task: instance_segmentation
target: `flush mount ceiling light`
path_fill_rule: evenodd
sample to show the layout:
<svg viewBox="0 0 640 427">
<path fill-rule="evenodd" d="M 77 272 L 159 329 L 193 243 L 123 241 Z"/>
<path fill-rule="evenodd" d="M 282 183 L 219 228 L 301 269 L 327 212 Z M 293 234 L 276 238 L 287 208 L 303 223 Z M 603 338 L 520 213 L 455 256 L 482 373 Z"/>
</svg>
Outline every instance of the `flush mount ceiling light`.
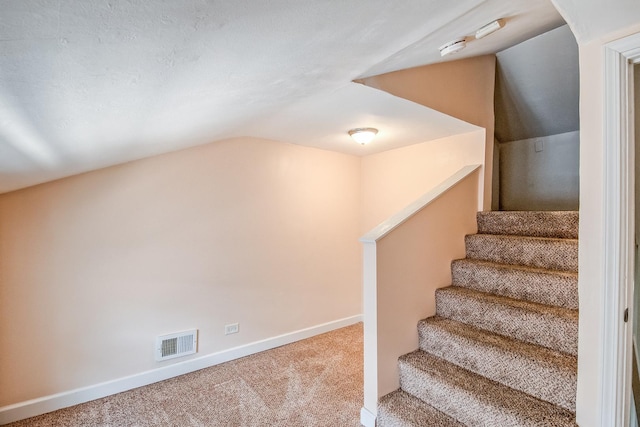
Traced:
<svg viewBox="0 0 640 427">
<path fill-rule="evenodd" d="M 348 131 L 349 134 L 354 140 L 362 145 L 369 143 L 375 137 L 378 132 L 378 130 L 374 128 L 357 128 Z"/>
<path fill-rule="evenodd" d="M 498 30 L 504 26 L 504 19 L 498 19 L 482 27 L 476 31 L 475 38 L 480 39 L 489 35 Z"/>
<path fill-rule="evenodd" d="M 458 52 L 466 47 L 466 38 L 458 38 L 460 39 L 453 40 L 443 45 L 439 49 L 440 53 L 442 57 Z"/>
</svg>

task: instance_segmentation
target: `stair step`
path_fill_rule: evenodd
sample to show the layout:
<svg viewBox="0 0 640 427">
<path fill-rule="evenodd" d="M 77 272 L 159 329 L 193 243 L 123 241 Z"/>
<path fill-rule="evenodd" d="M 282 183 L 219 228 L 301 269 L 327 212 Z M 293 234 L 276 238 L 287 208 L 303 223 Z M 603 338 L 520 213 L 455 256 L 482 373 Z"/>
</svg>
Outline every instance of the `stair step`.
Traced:
<svg viewBox="0 0 640 427">
<path fill-rule="evenodd" d="M 478 233 L 487 234 L 507 234 L 525 236 L 546 237 L 550 237 L 574 239 L 578 239 L 578 230 L 579 216 L 577 211 L 542 211 L 538 212 L 516 211 L 492 211 L 488 212 L 479 212 L 477 216 L 478 229 Z"/>
<path fill-rule="evenodd" d="M 378 411 L 376 422 L 376 427 L 421 427 L 425 426 L 436 427 L 464 427 L 464 425 L 434 408 L 417 398 L 401 390 L 397 390 L 381 398 L 378 407 Z"/>
<path fill-rule="evenodd" d="M 578 241 L 574 239 L 565 239 L 482 234 L 466 235 L 465 242 L 467 258 L 514 265 L 522 265 L 537 268 L 574 272 L 578 272 Z"/>
<path fill-rule="evenodd" d="M 486 293 L 455 286 L 450 286 L 436 290 L 436 315 L 450 319 L 492 332 L 577 356 L 578 318 L 578 311 L 534 303 Z"/>
<path fill-rule="evenodd" d="M 416 397 L 467 426 L 520 426 L 524 427 L 535 426 L 557 427 L 564 426 L 576 426 L 574 413 L 535 398 L 525 393 L 515 390 L 471 372 L 419 350 L 403 356 L 399 359 L 401 388 L 406 392 Z"/>
<path fill-rule="evenodd" d="M 453 285 L 496 294 L 513 298 L 571 309 L 578 309 L 578 273 L 551 270 L 522 266 L 509 265 L 470 259 L 453 260 L 452 267 L 452 281 Z"/>
<path fill-rule="evenodd" d="M 432 317 L 421 321 L 418 325 L 420 349 L 428 353 L 502 384 L 564 408 L 575 413 L 576 382 L 577 378 L 577 359 L 573 356 L 478 329 L 452 320 L 439 317 Z"/>
</svg>

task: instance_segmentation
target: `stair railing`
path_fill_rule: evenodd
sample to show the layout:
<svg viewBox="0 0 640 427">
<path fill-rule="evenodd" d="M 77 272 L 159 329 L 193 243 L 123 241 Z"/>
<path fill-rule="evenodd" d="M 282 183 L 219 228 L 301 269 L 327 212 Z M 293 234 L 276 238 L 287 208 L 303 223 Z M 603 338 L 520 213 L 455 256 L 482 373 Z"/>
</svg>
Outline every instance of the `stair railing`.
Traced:
<svg viewBox="0 0 640 427">
<path fill-rule="evenodd" d="M 364 406 L 361 412 L 362 425 L 375 425 L 378 398 L 399 388 L 397 357 L 418 349 L 417 322 L 435 314 L 435 290 L 451 284 L 451 260 L 465 257 L 464 236 L 477 232 L 476 214 L 482 207 L 479 195 L 482 194 L 481 165 L 469 165 L 462 168 L 411 204 L 376 227 L 359 239 L 363 244 L 363 296 L 364 338 Z"/>
</svg>

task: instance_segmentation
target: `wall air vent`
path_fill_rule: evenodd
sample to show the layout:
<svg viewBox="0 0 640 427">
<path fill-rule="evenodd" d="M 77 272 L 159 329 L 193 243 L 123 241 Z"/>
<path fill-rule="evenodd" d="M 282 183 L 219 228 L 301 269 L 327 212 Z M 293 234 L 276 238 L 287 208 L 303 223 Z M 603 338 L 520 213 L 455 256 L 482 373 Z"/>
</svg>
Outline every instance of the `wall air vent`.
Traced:
<svg viewBox="0 0 640 427">
<path fill-rule="evenodd" d="M 196 353 L 197 349 L 197 329 L 185 331 L 161 336 L 158 336 L 156 340 L 155 357 L 156 361 L 161 361 Z"/>
</svg>

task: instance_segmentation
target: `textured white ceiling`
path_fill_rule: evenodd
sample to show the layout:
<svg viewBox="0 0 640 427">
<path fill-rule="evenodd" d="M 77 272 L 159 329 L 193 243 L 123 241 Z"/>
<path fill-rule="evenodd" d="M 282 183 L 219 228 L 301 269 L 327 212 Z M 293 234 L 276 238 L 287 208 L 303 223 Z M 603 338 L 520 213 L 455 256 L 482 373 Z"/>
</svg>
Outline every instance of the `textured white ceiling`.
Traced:
<svg viewBox="0 0 640 427">
<path fill-rule="evenodd" d="M 514 0 L 510 1 L 500 0 L 485 0 L 454 19 L 439 21 L 439 26 L 433 28 L 420 39 L 377 64 L 366 71 L 365 75 L 370 76 L 412 67 L 418 64 L 428 64 L 465 58 L 498 52 L 564 24 L 563 19 L 549 1 Z M 465 37 L 468 46 L 458 53 L 441 58 L 438 48 L 447 42 Z M 475 30 L 499 18 L 504 21 L 504 27 L 494 34 L 481 39 L 475 39 Z M 444 1 L 439 6 L 444 9 L 450 7 Z M 435 9 L 436 14 L 441 13 Z"/>
<path fill-rule="evenodd" d="M 494 18 L 508 16 L 505 29 L 480 41 L 471 41 L 464 55 L 480 54 L 500 49 L 561 23 L 550 1 L 496 0 L 408 0 L 394 3 L 387 0 L 179 0 L 0 0 L 0 193 L 102 167 L 225 138 L 252 135 L 358 154 L 365 154 L 461 131 L 465 126 L 407 101 L 389 102 L 389 95 L 367 88 L 354 88 L 350 81 L 357 77 L 439 61 L 436 48 L 454 35 L 465 35 Z M 369 126 L 365 118 L 386 127 L 386 135 L 397 135 L 392 143 L 373 145 L 359 152 L 352 146 L 334 141 L 333 135 L 343 138 L 351 123 Z M 416 125 L 428 115 L 429 127 Z M 413 119 L 397 118 L 399 110 Z M 536 16 L 535 23 L 525 17 Z"/>
<path fill-rule="evenodd" d="M 587 1 L 565 0 L 553 0 L 554 4 L 566 20 L 579 44 L 585 44 L 623 28 L 637 25 L 640 19 L 640 1 L 636 0 L 591 0 Z"/>
</svg>

